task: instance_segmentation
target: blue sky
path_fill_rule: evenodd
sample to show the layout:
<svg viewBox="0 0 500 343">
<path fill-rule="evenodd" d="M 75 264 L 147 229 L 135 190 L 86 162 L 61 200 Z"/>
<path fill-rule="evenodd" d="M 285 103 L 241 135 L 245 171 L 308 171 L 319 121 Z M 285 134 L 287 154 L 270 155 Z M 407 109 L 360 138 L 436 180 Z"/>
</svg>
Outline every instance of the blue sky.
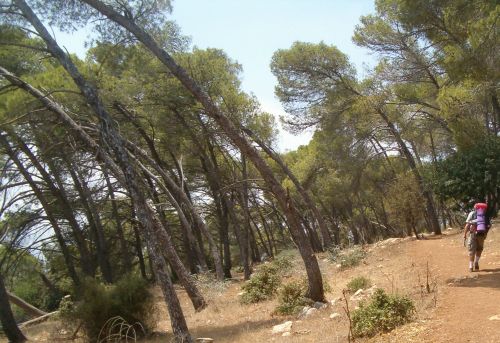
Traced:
<svg viewBox="0 0 500 343">
<path fill-rule="evenodd" d="M 272 55 L 276 50 L 289 48 L 294 41 L 321 42 L 335 45 L 350 57 L 351 61 L 358 69 L 358 73 L 362 75 L 366 65 L 373 65 L 375 59 L 367 51 L 354 45 L 351 39 L 355 27 L 359 22 L 360 16 L 375 12 L 373 0 L 219 0 L 174 0 L 171 18 L 178 23 L 183 33 L 191 37 L 193 45 L 202 48 L 210 47 L 223 49 L 233 59 L 243 65 L 242 86 L 246 92 L 255 94 L 261 103 L 263 109 L 276 115 L 283 115 L 284 111 L 274 95 L 276 81 L 269 68 Z M 311 131 L 294 137 L 280 130 L 278 145 L 279 151 L 292 150 L 302 144 L 306 144 L 311 136 Z M 75 39 L 75 35 L 69 36 L 58 33 L 57 38 L 70 52 L 82 53 L 83 39 Z"/>
</svg>

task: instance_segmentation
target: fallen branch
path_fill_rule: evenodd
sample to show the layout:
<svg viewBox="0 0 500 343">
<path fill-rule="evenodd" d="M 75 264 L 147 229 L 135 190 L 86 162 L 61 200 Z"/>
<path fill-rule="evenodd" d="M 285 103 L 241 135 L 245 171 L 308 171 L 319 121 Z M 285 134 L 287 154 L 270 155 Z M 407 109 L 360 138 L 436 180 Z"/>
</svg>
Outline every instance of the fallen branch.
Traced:
<svg viewBox="0 0 500 343">
<path fill-rule="evenodd" d="M 47 312 L 45 312 L 39 309 L 28 303 L 19 297 L 9 292 L 7 292 L 9 299 L 10 302 L 16 305 L 22 309 L 28 314 L 34 316 L 42 316 L 47 314 Z"/>
<path fill-rule="evenodd" d="M 53 311 L 55 312 L 46 313 L 46 314 L 36 318 L 29 320 L 18 325 L 20 327 L 18 328 L 23 328 L 33 324 L 37 324 L 46 320 L 50 317 L 60 312 L 58 311 Z"/>
</svg>

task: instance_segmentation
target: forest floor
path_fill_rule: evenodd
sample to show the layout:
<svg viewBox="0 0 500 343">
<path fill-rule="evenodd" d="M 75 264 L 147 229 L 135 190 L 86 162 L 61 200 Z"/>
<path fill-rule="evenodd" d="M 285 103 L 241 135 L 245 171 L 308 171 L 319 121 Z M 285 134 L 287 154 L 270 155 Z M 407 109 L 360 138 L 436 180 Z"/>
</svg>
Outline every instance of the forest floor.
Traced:
<svg viewBox="0 0 500 343">
<path fill-rule="evenodd" d="M 367 256 L 359 266 L 341 270 L 323 254 L 317 254 L 322 272 L 331 289 L 327 296 L 328 301 L 336 299 L 335 303 L 305 319 L 299 319 L 295 316 L 286 317 L 272 315 L 277 303 L 273 300 L 251 305 L 240 304 L 239 295 L 243 281 L 235 280 L 224 285 L 207 283 L 202 287 L 209 301 L 208 309 L 195 313 L 184 291 L 178 291 L 190 331 L 194 337 L 210 337 L 216 342 L 347 342 L 348 319 L 343 307 L 342 290 L 351 279 L 358 276 L 368 277 L 376 287 L 384 288 L 387 292 L 407 295 L 414 300 L 417 310 L 415 320 L 390 332 L 368 339 L 357 339 L 358 342 L 474 342 L 487 343 L 500 342 L 500 224 L 493 227 L 487 238 L 479 272 L 468 272 L 467 252 L 463 245 L 463 237 L 458 229 L 448 230 L 441 236 L 426 236 L 425 240 L 405 239 L 390 239 L 366 246 Z M 151 343 L 171 341 L 171 330 L 165 306 L 159 291 L 155 289 L 155 294 L 158 298 L 158 322 L 155 337 L 145 341 Z M 52 341 L 54 336 L 49 333 L 56 324 L 48 322 L 24 330 L 33 341 Z M 273 326 L 289 320 L 293 322 L 290 336 L 272 335 Z M 304 273 L 298 257 L 287 279 L 295 279 Z M 348 301 L 351 311 L 358 303 Z M 332 313 L 340 313 L 336 319 L 329 319 Z"/>
</svg>

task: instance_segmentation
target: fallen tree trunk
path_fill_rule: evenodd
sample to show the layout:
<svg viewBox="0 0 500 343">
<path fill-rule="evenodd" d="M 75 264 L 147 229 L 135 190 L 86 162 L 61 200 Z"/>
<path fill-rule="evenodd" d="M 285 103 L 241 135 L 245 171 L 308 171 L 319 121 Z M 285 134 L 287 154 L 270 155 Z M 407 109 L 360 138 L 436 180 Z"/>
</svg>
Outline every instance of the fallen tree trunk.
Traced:
<svg viewBox="0 0 500 343">
<path fill-rule="evenodd" d="M 7 292 L 8 297 L 10 302 L 16 305 L 22 309 L 28 314 L 34 316 L 42 316 L 47 314 L 47 313 L 39 309 L 28 303 L 19 297 L 9 292 Z"/>
<path fill-rule="evenodd" d="M 47 313 L 43 315 L 38 317 L 24 322 L 19 324 L 18 327 L 20 328 L 24 328 L 30 325 L 37 324 L 46 320 L 50 317 L 59 313 L 59 311 L 55 311 L 53 312 Z"/>
</svg>

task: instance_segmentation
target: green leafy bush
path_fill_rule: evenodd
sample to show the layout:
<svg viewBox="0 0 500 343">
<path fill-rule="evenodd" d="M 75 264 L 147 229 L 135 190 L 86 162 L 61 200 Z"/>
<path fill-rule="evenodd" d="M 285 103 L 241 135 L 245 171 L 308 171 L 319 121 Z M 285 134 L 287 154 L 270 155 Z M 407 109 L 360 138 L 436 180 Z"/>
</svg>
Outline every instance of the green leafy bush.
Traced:
<svg viewBox="0 0 500 343">
<path fill-rule="evenodd" d="M 352 317 L 353 333 L 354 337 L 372 336 L 379 332 L 386 332 L 395 328 L 412 320 L 415 313 L 415 307 L 412 300 L 407 297 L 396 295 L 387 295 L 383 289 L 377 289 L 371 299 L 369 303 L 362 302 L 357 310 L 353 311 Z"/>
<path fill-rule="evenodd" d="M 90 341 L 95 341 L 101 329 L 109 318 L 118 316 L 123 317 L 129 324 L 139 323 L 146 329 L 151 328 L 154 323 L 154 310 L 153 295 L 149 292 L 147 282 L 137 276 L 130 275 L 121 279 L 120 281 L 113 285 L 104 285 L 93 279 L 86 279 L 82 287 L 81 299 L 73 304 L 71 304 L 69 299 L 61 302 L 61 312 L 66 322 L 81 322 L 87 336 Z"/>
<path fill-rule="evenodd" d="M 310 305 L 315 302 L 305 297 L 308 287 L 308 283 L 307 278 L 304 278 L 299 281 L 293 281 L 284 285 L 279 289 L 278 294 L 278 301 L 279 303 L 275 311 L 276 314 L 287 315 L 295 314 L 299 312 L 303 307 L 303 306 Z M 330 285 L 326 282 L 323 276 L 323 287 L 325 294 L 331 291 Z"/>
<path fill-rule="evenodd" d="M 274 259 L 271 264 L 274 268 L 275 267 L 280 274 L 283 274 L 288 271 L 293 267 L 293 260 L 295 257 L 295 251 L 286 250 L 281 252 L 274 258 Z"/>
<path fill-rule="evenodd" d="M 276 294 L 281 283 L 281 276 L 291 269 L 293 265 L 294 253 L 290 251 L 284 251 L 277 255 L 271 263 L 263 264 L 258 270 L 242 288 L 243 293 L 241 297 L 241 302 L 246 304 L 259 302 L 270 299 Z"/>
<path fill-rule="evenodd" d="M 359 265 L 362 260 L 366 257 L 366 252 L 360 248 L 355 248 L 353 249 L 348 251 L 341 254 L 340 257 L 340 264 L 342 269 L 345 269 L 353 267 Z"/>
<path fill-rule="evenodd" d="M 305 294 L 307 290 L 307 284 L 302 281 L 293 281 L 282 286 L 279 291 L 278 298 L 279 303 L 276 309 L 275 308 L 275 313 L 283 315 L 290 315 L 298 313 L 304 306 L 312 303 L 311 299 L 305 298 Z"/>
<path fill-rule="evenodd" d="M 354 293 L 360 289 L 365 289 L 370 287 L 371 285 L 371 280 L 363 276 L 353 278 L 347 285 L 347 290 L 348 288 L 349 292 Z"/>
<path fill-rule="evenodd" d="M 241 302 L 246 304 L 260 302 L 269 299 L 274 295 L 275 295 L 281 283 L 280 277 L 278 274 L 278 270 L 272 263 L 261 267 L 242 288 L 243 293 L 241 297 Z"/>
</svg>

